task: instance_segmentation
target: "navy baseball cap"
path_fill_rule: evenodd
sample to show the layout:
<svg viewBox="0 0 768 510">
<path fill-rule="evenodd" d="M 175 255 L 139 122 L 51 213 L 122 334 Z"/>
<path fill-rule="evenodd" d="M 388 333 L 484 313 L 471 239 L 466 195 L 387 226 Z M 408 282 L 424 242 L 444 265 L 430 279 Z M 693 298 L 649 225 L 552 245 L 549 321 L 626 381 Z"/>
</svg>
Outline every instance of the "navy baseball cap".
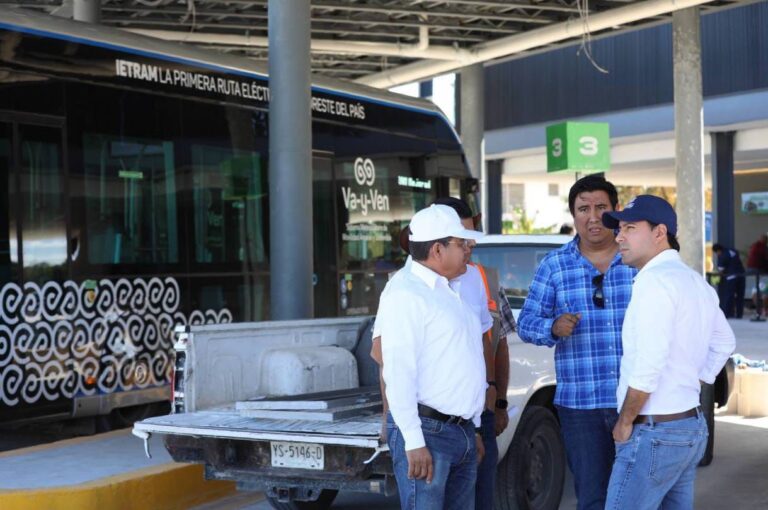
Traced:
<svg viewBox="0 0 768 510">
<path fill-rule="evenodd" d="M 677 218 L 676 213 L 672 206 L 665 200 L 659 197 L 652 195 L 639 195 L 631 201 L 620 211 L 608 211 L 603 213 L 602 218 L 602 223 L 608 228 L 614 229 L 618 228 L 620 221 L 628 222 L 645 221 L 657 224 L 664 224 L 667 228 L 668 233 L 675 236 L 677 231 Z"/>
</svg>

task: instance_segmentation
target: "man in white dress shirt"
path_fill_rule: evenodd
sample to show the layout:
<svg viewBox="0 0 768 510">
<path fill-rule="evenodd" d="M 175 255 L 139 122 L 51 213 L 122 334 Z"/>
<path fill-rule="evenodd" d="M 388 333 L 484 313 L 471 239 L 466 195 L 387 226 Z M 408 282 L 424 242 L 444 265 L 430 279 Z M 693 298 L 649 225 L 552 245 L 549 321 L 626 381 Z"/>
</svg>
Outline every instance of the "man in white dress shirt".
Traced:
<svg viewBox="0 0 768 510">
<path fill-rule="evenodd" d="M 478 454 L 482 452 L 482 442 L 476 432 L 485 401 L 486 384 L 480 321 L 475 311 L 460 299 L 458 277 L 466 271 L 465 256 L 469 241 L 481 237 L 481 233 L 463 228 L 458 214 L 449 206 L 433 205 L 418 212 L 411 220 L 410 250 L 413 261 L 390 284 L 380 303 L 376 324 L 382 337 L 383 374 L 391 417 L 387 437 L 403 509 L 473 509 Z"/>
<path fill-rule="evenodd" d="M 506 404 L 506 394 L 509 366 L 509 359 L 505 336 L 500 334 L 498 344 L 495 348 L 491 333 L 493 321 L 489 308 L 489 298 L 483 276 L 478 267 L 470 263 L 471 248 L 465 252 L 466 271 L 458 277 L 460 285 L 459 292 L 461 298 L 478 316 L 483 334 L 481 339 L 486 365 L 486 378 L 488 385 L 486 392 L 486 407 L 481 417 L 481 433 L 483 440 L 484 454 L 478 468 L 475 501 L 476 510 L 490 510 L 493 506 L 493 501 L 498 452 L 496 436 L 504 430 L 509 422 L 506 408 L 499 408 L 500 403 Z M 444 197 L 436 199 L 435 204 L 446 205 L 454 209 L 458 215 L 464 228 L 474 231 L 474 217 L 468 204 L 459 198 L 451 197 Z M 379 322 L 375 322 L 372 334 L 372 345 L 371 356 L 382 365 Z M 384 411 L 381 437 L 385 442 L 387 437 L 387 413 L 388 407 L 383 382 L 382 391 L 384 395 Z M 412 259 L 409 254 L 403 269 L 390 277 L 393 281 L 409 273 Z M 387 293 L 390 286 L 389 281 L 382 293 L 382 297 Z M 501 393 L 497 393 L 497 385 L 501 389 Z M 498 381 L 496 375 L 497 369 L 499 374 Z"/>
<path fill-rule="evenodd" d="M 616 448 L 616 457 L 609 484 L 606 509 L 692 509 L 696 468 L 705 451 L 708 433 L 706 421 L 699 406 L 701 382 L 712 384 L 735 347 L 734 335 L 719 307 L 717 294 L 700 275 L 682 262 L 676 237 L 677 221 L 675 211 L 667 201 L 651 195 L 640 195 L 620 211 L 603 213 L 604 226 L 620 230 L 616 238 L 623 262 L 640 270 L 635 279 L 622 330 L 623 353 L 617 396 L 620 415 L 613 432 Z"/>
</svg>

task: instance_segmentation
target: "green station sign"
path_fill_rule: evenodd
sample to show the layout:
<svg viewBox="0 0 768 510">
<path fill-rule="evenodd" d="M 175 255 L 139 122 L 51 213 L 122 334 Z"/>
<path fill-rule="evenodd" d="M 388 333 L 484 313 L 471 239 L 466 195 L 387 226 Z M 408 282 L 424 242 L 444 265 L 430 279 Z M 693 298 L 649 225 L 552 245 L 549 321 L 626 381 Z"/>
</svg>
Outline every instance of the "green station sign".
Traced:
<svg viewBox="0 0 768 510">
<path fill-rule="evenodd" d="M 576 122 L 566 122 L 546 127 L 547 149 L 547 172 L 571 171 L 587 173 L 604 172 L 608 171 L 610 167 L 610 136 L 608 123 Z"/>
</svg>

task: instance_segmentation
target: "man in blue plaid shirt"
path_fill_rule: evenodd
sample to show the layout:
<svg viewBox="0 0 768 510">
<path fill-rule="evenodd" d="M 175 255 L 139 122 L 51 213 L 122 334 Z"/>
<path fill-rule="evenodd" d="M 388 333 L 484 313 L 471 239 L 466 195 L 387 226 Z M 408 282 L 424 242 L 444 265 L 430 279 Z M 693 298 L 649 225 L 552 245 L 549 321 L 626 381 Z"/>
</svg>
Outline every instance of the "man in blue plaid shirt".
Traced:
<svg viewBox="0 0 768 510">
<path fill-rule="evenodd" d="M 518 321 L 519 336 L 524 342 L 555 348 L 555 363 L 557 382 L 555 401 L 569 465 L 573 473 L 579 509 L 603 509 L 615 453 L 612 431 L 618 418 L 616 396 L 622 350 L 621 334 L 624 315 L 630 299 L 632 283 L 636 270 L 622 263 L 614 237 L 614 232 L 604 227 L 601 220 L 603 212 L 615 210 L 618 200 L 616 188 L 601 176 L 586 176 L 575 183 L 569 193 L 569 205 L 577 234 L 573 240 L 547 255 L 538 267 Z"/>
</svg>

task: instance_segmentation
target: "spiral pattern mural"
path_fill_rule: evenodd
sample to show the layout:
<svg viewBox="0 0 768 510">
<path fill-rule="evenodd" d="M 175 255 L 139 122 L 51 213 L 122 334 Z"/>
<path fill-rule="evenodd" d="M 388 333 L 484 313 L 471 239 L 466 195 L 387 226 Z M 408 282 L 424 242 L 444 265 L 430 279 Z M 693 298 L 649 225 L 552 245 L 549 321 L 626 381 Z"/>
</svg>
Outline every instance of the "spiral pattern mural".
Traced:
<svg viewBox="0 0 768 510">
<path fill-rule="evenodd" d="M 177 325 L 232 322 L 230 310 L 194 310 L 188 316 L 179 310 L 180 294 L 178 282 L 173 278 L 168 278 L 101 280 L 97 282 L 50 282 L 41 286 L 34 283 L 27 283 L 22 286 L 10 283 L 0 288 L 0 404 L 11 406 L 89 395 L 147 388 L 168 383 L 171 369 L 173 330 Z"/>
</svg>

